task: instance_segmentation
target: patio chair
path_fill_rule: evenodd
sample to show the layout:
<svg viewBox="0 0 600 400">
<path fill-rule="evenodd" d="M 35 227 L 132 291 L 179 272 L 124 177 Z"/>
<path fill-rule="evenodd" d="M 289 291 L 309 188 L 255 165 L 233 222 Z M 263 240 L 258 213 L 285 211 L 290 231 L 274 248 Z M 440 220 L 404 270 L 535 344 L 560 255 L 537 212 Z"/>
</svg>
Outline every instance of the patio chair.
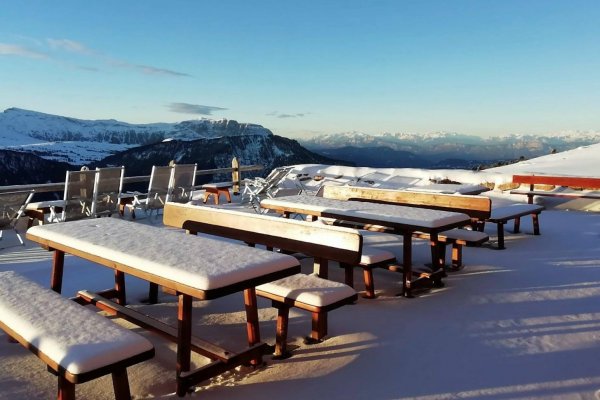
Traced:
<svg viewBox="0 0 600 400">
<path fill-rule="evenodd" d="M 279 167 L 272 170 L 270 174 L 266 178 L 258 177 L 243 180 L 244 187 L 241 198 L 241 202 L 244 204 L 248 204 L 258 212 L 260 209 L 260 200 L 265 197 L 274 198 L 279 188 L 278 186 L 294 167 Z"/>
<path fill-rule="evenodd" d="M 186 203 L 191 200 L 192 194 L 194 188 L 197 166 L 197 164 L 174 164 L 172 173 L 173 177 L 171 183 L 171 187 L 167 197 L 167 201 L 182 203 Z"/>
<path fill-rule="evenodd" d="M 171 186 L 173 166 L 153 166 L 147 193 L 132 192 L 134 198 L 129 207 L 131 211 L 131 215 L 135 220 L 135 208 L 138 207 L 142 209 L 147 216 L 150 216 L 155 209 L 157 211 L 163 208 L 167 200 Z"/>
<path fill-rule="evenodd" d="M 15 232 L 18 239 L 21 245 L 25 245 L 17 229 L 16 225 L 19 219 L 22 215 L 34 192 L 31 190 L 29 191 L 20 191 L 0 193 L 0 240 L 3 240 L 3 231 L 6 229 L 12 228 Z"/>
<path fill-rule="evenodd" d="M 96 183 L 91 212 L 92 216 L 97 217 L 106 215 L 110 216 L 118 210 L 119 200 L 121 194 L 124 172 L 124 167 L 97 168 Z"/>
<path fill-rule="evenodd" d="M 83 169 L 79 171 L 67 171 L 66 174 L 63 199 L 35 202 L 29 203 L 24 213 L 30 218 L 28 226 L 31 227 L 34 220 L 38 220 L 40 224 L 47 222 L 62 222 L 70 220 L 75 220 L 88 217 L 92 215 L 92 205 L 94 201 L 94 194 L 96 179 L 96 170 Z M 50 215 L 46 219 L 46 214 Z"/>
</svg>

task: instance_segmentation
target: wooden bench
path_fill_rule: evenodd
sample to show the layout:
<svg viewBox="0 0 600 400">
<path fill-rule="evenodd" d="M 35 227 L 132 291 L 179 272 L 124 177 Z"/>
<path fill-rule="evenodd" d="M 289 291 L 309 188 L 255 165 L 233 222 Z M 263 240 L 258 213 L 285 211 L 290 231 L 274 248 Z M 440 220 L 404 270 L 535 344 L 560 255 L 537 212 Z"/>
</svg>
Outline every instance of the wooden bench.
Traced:
<svg viewBox="0 0 600 400">
<path fill-rule="evenodd" d="M 509 220 L 514 220 L 514 226 L 513 233 L 520 233 L 520 219 L 524 216 L 531 215 L 533 225 L 534 235 L 540 235 L 539 220 L 539 215 L 545 208 L 544 206 L 529 204 L 514 204 L 493 209 L 491 217 L 485 221 L 497 224 L 498 249 L 505 249 L 504 230 L 504 226 Z"/>
<path fill-rule="evenodd" d="M 206 203 L 209 197 L 213 197 L 214 204 L 219 205 L 219 198 L 222 193 L 224 195 L 228 203 L 231 203 L 231 195 L 229 190 L 233 187 L 232 183 L 226 182 L 221 183 L 213 183 L 205 184 L 201 186 L 205 191 L 203 201 L 203 203 Z"/>
<path fill-rule="evenodd" d="M 75 384 L 83 383 L 108 374 L 112 374 L 115 399 L 131 399 L 126 368 L 154 357 L 154 347 L 147 339 L 127 329 L 122 327 L 60 295 L 31 281 L 12 271 L 0 272 L 0 327 L 10 337 L 32 352 L 47 364 L 49 370 L 58 376 L 58 399 L 75 399 Z"/>
<path fill-rule="evenodd" d="M 277 328 L 275 356 L 285 356 L 289 307 L 293 306 L 312 312 L 312 329 L 310 337 L 314 341 L 320 341 L 327 333 L 327 312 L 343 305 L 355 302 L 358 296 L 352 287 L 327 280 L 329 261 L 336 261 L 343 265 L 355 265 L 360 263 L 362 247 L 362 237 L 356 230 L 312 224 L 303 221 L 291 220 L 252 213 L 186 204 L 166 203 L 163 221 L 165 225 L 186 229 L 190 234 L 204 233 L 242 241 L 252 246 L 263 245 L 272 250 L 277 249 L 287 253 L 301 253 L 315 258 L 315 272 L 318 276 L 298 274 L 257 287 L 257 295 L 270 299 L 278 310 Z"/>
<path fill-rule="evenodd" d="M 560 176 L 536 175 L 513 175 L 512 183 L 525 184 L 529 184 L 529 190 L 517 189 L 510 192 L 512 194 L 526 195 L 528 198 L 528 203 L 532 205 L 534 196 L 541 196 L 558 197 L 576 199 L 582 198 L 587 199 L 593 199 L 600 200 L 600 193 L 596 193 L 582 192 L 582 190 L 600 190 L 600 178 Z M 571 188 L 579 192 L 570 192 L 546 190 L 535 190 L 535 185 L 543 185 L 557 187 Z"/>
</svg>

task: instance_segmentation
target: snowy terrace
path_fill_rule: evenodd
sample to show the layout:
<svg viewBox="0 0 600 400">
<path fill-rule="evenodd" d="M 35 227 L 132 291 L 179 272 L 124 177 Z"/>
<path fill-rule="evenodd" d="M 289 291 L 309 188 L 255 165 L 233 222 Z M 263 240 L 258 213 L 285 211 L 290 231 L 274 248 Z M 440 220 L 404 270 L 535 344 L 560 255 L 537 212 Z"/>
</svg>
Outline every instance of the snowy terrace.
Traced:
<svg viewBox="0 0 600 400">
<path fill-rule="evenodd" d="M 266 366 L 255 370 L 244 366 L 206 382 L 187 397 L 207 399 L 306 398 L 353 399 L 600 399 L 600 264 L 600 218 L 598 201 L 545 198 L 539 200 L 548 208 L 540 216 L 541 236 L 531 236 L 531 220 L 524 217 L 521 234 L 507 233 L 507 250 L 494 250 L 488 247 L 464 249 L 465 268 L 446 277 L 445 286 L 412 299 L 397 297 L 400 275 L 376 269 L 377 299 L 359 299 L 357 303 L 332 312 L 329 318 L 329 339 L 313 346 L 302 343 L 310 328 L 310 314 L 293 309 L 290 314 L 289 344 L 294 356 L 280 361 L 265 356 Z M 382 186 L 383 182 L 418 186 L 446 180 L 474 185 L 493 182 L 494 189 L 484 193 L 496 205 L 526 201 L 525 196 L 510 195 L 500 190 L 515 173 L 598 176 L 600 147 L 596 145 L 487 171 L 380 170 L 314 165 L 296 166 L 284 187 L 298 181 L 311 190 L 327 179 L 335 184 L 349 183 Z M 19 346 L 0 339 L 0 399 L 49 398 L 55 394 L 56 380 L 36 357 Z M 194 335 L 231 347 L 245 344 L 245 315 L 240 293 L 216 300 L 194 303 Z M 135 399 L 174 398 L 175 345 L 123 321 L 115 320 L 152 340 L 157 350 L 156 358 L 129 368 L 131 391 Z M 25 245 L 0 249 L 0 271 L 13 270 L 48 287 L 52 254 L 27 241 Z M 67 297 L 82 289 L 97 291 L 112 286 L 113 276 L 111 270 L 71 256 L 66 257 L 63 293 Z M 131 306 L 172 324 L 176 323 L 176 297 L 161 293 L 158 304 L 150 306 L 140 303 L 147 295 L 147 283 L 127 277 L 127 291 Z M 76 387 L 79 399 L 113 399 L 110 378 L 105 377 Z M 276 312 L 267 301 L 259 300 L 262 340 L 273 344 Z M 424 264 L 431 260 L 427 241 L 414 242 L 414 264 Z M 401 247 L 384 237 L 371 244 L 389 249 L 401 257 Z M 329 278 L 343 283 L 343 271 L 331 267 Z M 160 218 L 149 217 L 135 223 L 161 225 Z M 312 272 L 311 260 L 303 260 L 303 272 Z M 358 290 L 362 290 L 360 271 L 355 270 Z M 197 366 L 205 362 L 199 355 L 193 361 Z M 6 231 L 4 240 L 13 240 L 14 234 Z M 494 241 L 495 231 L 492 225 L 487 230 Z"/>
</svg>

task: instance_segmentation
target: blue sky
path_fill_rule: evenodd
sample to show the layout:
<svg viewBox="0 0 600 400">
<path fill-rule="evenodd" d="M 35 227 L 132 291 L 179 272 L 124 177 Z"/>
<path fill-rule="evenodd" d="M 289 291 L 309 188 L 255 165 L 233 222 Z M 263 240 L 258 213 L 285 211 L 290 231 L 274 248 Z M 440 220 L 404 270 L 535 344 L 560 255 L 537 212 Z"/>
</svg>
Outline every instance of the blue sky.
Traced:
<svg viewBox="0 0 600 400">
<path fill-rule="evenodd" d="M 499 1 L 353 1 L 260 1 L 174 1 L 68 1 L 3 0 L 0 12 L 0 110 L 15 107 L 85 119 L 116 119 L 133 123 L 178 121 L 202 117 L 258 123 L 283 136 L 296 137 L 351 131 L 370 133 L 450 131 L 483 136 L 523 133 L 544 134 L 568 130 L 600 130 L 600 1 Z"/>
</svg>

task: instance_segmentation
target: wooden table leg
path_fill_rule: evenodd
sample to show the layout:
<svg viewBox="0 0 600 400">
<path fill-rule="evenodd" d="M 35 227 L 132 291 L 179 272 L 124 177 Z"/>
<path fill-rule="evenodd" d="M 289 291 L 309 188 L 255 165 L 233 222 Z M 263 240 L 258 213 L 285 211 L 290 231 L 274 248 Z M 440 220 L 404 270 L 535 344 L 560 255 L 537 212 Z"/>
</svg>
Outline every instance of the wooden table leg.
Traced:
<svg viewBox="0 0 600 400">
<path fill-rule="evenodd" d="M 323 258 L 315 257 L 314 260 L 314 267 L 313 272 L 318 276 L 324 279 L 328 279 L 328 260 Z"/>
<path fill-rule="evenodd" d="M 64 259 L 65 253 L 62 251 L 54 250 L 53 259 L 53 263 L 51 275 L 51 281 L 50 283 L 51 289 L 60 294 L 62 289 L 62 284 L 64 265 Z"/>
<path fill-rule="evenodd" d="M 411 290 L 412 268 L 412 232 L 404 232 L 403 237 L 403 296 L 409 298 L 413 297 Z"/>
<path fill-rule="evenodd" d="M 189 371 L 191 366 L 191 344 L 192 322 L 192 297 L 181 293 L 178 300 L 178 327 L 177 350 L 177 378 L 182 374 L 180 373 Z M 181 397 L 184 396 L 188 388 L 183 386 L 179 379 L 177 379 L 177 394 Z"/>
<path fill-rule="evenodd" d="M 260 335 L 257 300 L 255 288 L 249 288 L 244 290 L 244 299 L 247 322 L 247 333 L 249 346 L 253 346 L 261 342 Z M 252 365 L 257 366 L 262 364 L 262 357 L 260 356 L 250 362 Z"/>
<path fill-rule="evenodd" d="M 123 272 L 115 270 L 115 289 L 117 293 L 117 304 L 124 306 L 126 303 L 125 279 L 125 275 Z"/>
</svg>

